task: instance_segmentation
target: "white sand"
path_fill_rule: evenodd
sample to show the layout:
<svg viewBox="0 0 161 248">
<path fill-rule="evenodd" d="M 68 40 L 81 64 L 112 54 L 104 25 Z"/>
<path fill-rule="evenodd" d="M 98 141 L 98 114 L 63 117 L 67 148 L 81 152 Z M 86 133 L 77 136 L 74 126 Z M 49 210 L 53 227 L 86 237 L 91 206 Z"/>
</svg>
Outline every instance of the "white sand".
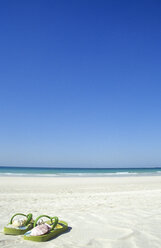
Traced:
<svg viewBox="0 0 161 248">
<path fill-rule="evenodd" d="M 140 177 L 102 178 L 32 178 L 0 177 L 0 247 L 5 248 L 11 247 L 18 248 L 41 247 L 46 248 L 75 248 L 80 247 L 84 248 L 88 247 L 95 248 L 140 248 L 144 247 L 149 248 L 161 248 L 161 176 L 154 176 L 152 177 Z M 56 215 L 61 219 L 67 221 L 72 228 L 71 231 L 48 242 L 44 243 L 36 243 L 29 241 L 24 241 L 21 236 L 7 236 L 2 233 L 3 226 L 8 223 L 11 216 L 16 212 L 31 213 L 36 217 L 41 214 L 47 214 L 52 216 Z"/>
</svg>

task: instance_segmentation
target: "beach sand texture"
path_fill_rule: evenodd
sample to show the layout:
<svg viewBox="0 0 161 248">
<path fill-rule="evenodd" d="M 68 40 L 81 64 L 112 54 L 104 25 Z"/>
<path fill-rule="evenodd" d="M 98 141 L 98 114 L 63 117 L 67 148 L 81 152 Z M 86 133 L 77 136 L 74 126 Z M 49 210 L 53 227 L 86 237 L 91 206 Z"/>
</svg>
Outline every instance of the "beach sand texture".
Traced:
<svg viewBox="0 0 161 248">
<path fill-rule="evenodd" d="M 47 248 L 87 248 L 140 248 L 144 247 L 149 248 L 161 248 L 161 176 L 145 177 L 126 177 L 78 178 L 70 178 L 20 177 L 0 177 L 0 247 L 5 248 L 13 247 L 18 248 L 40 247 Z M 28 241 L 24 241 L 21 236 L 12 236 L 4 235 L 2 231 L 5 224 L 9 222 L 10 217 L 17 212 L 28 213 L 32 212 L 35 218 L 41 214 L 47 214 L 53 216 L 57 216 L 61 219 L 67 221 L 72 230 L 52 240 L 45 243 L 39 243 Z"/>
</svg>

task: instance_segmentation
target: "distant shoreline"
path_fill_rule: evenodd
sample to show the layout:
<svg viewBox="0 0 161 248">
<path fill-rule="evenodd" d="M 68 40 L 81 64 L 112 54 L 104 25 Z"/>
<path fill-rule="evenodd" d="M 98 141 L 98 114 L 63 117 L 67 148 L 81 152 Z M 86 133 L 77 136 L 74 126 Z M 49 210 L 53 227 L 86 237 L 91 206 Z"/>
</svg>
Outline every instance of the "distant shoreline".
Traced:
<svg viewBox="0 0 161 248">
<path fill-rule="evenodd" d="M 0 176 L 5 176 L 32 177 L 118 177 L 139 176 L 160 176 L 161 174 L 161 168 L 109 168 L 54 168 L 34 167 L 2 167 L 1 165 L 0 170 Z"/>
</svg>

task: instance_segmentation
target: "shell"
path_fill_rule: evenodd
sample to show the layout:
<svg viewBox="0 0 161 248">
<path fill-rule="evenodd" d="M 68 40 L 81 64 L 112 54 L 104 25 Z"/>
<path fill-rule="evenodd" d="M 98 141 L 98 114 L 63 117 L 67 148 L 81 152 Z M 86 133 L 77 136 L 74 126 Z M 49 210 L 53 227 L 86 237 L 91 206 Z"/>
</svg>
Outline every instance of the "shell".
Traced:
<svg viewBox="0 0 161 248">
<path fill-rule="evenodd" d="M 13 219 L 12 225 L 15 227 L 19 227 L 24 226 L 24 225 L 26 221 L 27 220 L 19 219 L 15 219 L 14 221 Z"/>
<path fill-rule="evenodd" d="M 36 223 L 39 225 L 45 224 L 44 223 L 43 219 L 38 219 L 40 220 Z"/>
<path fill-rule="evenodd" d="M 33 236 L 38 236 L 48 233 L 50 229 L 51 229 L 49 225 L 45 224 L 40 224 L 42 225 L 38 225 L 34 228 L 32 230 L 30 235 Z"/>
</svg>

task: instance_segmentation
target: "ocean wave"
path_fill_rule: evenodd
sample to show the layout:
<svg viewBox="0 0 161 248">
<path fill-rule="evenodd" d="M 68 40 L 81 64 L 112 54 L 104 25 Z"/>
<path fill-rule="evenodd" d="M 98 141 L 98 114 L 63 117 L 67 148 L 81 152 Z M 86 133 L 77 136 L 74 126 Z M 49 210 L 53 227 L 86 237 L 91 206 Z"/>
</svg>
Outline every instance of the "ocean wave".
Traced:
<svg viewBox="0 0 161 248">
<path fill-rule="evenodd" d="M 6 172 L 4 173 L 0 173 L 0 176 L 5 176 L 22 177 L 113 177 L 117 176 L 119 177 L 124 176 L 128 176 L 137 175 L 141 173 L 136 173 L 122 172 L 104 173 L 72 173 L 53 173 L 49 174 L 41 173 L 10 173 Z"/>
<path fill-rule="evenodd" d="M 132 174 L 135 175 L 140 173 L 132 172 L 116 172 L 113 174 L 123 175 L 127 175 Z"/>
<path fill-rule="evenodd" d="M 147 176 L 158 175 L 158 177 L 161 173 L 161 171 L 157 170 L 158 171 L 148 171 L 150 172 L 144 171 L 137 172 L 135 171 L 124 171 L 106 172 L 67 172 L 55 172 L 47 173 L 29 172 L 0 172 L 0 176 L 17 177 L 117 177 L 143 176 Z"/>
<path fill-rule="evenodd" d="M 0 173 L 0 176 L 14 176 L 18 177 L 16 176 L 21 177 L 53 177 L 58 175 L 56 174 L 46 174 L 32 173 Z"/>
</svg>

